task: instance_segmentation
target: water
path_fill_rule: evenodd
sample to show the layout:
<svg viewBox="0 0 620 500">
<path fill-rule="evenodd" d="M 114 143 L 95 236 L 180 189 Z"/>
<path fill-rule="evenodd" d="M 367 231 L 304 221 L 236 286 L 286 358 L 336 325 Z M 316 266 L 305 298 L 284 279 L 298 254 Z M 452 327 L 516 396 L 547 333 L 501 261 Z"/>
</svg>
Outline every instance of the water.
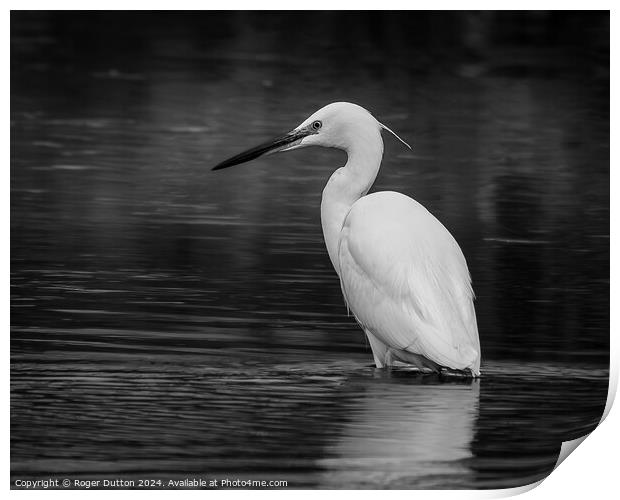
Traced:
<svg viewBox="0 0 620 500">
<path fill-rule="evenodd" d="M 609 80 L 604 65 L 586 51 L 563 46 L 487 49 L 481 58 L 452 53 L 431 45 L 418 49 L 396 17 L 385 16 L 386 31 L 368 37 L 358 36 L 377 24 L 362 16 L 349 36 L 336 30 L 328 14 L 314 13 L 316 22 L 291 23 L 284 17 L 239 13 L 134 23 L 129 15 L 116 22 L 69 22 L 61 15 L 13 14 L 11 90 L 11 478 L 252 478 L 287 481 L 293 488 L 497 488 L 523 485 L 545 477 L 554 466 L 562 441 L 590 433 L 601 417 L 607 393 L 609 353 Z M 216 162 L 295 126 L 322 104 L 344 99 L 360 103 L 415 146 L 411 152 L 386 135 L 386 158 L 373 190 L 397 190 L 413 196 L 439 218 L 461 244 L 473 277 L 483 359 L 483 379 L 469 382 L 423 377 L 404 369 L 376 370 L 363 335 L 347 312 L 322 240 L 319 212 L 321 190 L 332 170 L 345 161 L 342 153 L 312 149 L 267 158 L 221 172 L 208 171 Z M 294 53 L 282 52 L 301 36 Z"/>
</svg>

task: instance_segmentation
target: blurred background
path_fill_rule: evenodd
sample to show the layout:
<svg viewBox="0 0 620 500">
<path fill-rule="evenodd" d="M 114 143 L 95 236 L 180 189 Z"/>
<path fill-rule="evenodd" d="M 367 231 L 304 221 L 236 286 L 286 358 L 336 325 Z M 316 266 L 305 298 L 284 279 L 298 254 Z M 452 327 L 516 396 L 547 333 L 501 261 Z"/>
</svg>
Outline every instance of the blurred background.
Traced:
<svg viewBox="0 0 620 500">
<path fill-rule="evenodd" d="M 493 488 L 523 485 L 546 476 L 554 466 L 561 442 L 590 432 L 600 419 L 607 395 L 609 342 L 609 12 L 11 12 L 11 452 L 13 476 L 63 474 L 72 477 L 181 477 L 185 474 L 288 479 L 289 487 L 356 488 Z M 483 359 L 483 379 L 473 383 L 444 383 L 402 370 L 375 371 L 369 346 L 346 308 L 322 239 L 319 208 L 322 189 L 330 174 L 347 160 L 342 152 L 314 149 L 267 157 L 220 173 L 209 171 L 217 162 L 296 126 L 319 107 L 340 99 L 362 105 L 414 146 L 412 152 L 386 134 L 383 166 L 372 190 L 397 190 L 421 202 L 449 229 L 463 249 L 473 280 Z"/>
</svg>

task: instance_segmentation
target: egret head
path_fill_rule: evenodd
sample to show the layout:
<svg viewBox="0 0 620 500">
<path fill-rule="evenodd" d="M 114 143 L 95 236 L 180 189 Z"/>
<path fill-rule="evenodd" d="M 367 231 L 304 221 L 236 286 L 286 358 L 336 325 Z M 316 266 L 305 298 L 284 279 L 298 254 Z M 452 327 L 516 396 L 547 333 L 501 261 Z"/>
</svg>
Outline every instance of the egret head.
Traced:
<svg viewBox="0 0 620 500">
<path fill-rule="evenodd" d="M 249 161 L 263 155 L 287 151 L 309 146 L 320 146 L 341 149 L 349 152 L 358 143 L 367 141 L 380 136 L 381 129 L 387 130 L 394 135 L 408 147 L 411 147 L 387 127 L 379 122 L 365 109 L 355 104 L 344 102 L 336 102 L 321 108 L 288 133 L 237 155 L 216 165 L 212 170 L 218 170 Z"/>
</svg>

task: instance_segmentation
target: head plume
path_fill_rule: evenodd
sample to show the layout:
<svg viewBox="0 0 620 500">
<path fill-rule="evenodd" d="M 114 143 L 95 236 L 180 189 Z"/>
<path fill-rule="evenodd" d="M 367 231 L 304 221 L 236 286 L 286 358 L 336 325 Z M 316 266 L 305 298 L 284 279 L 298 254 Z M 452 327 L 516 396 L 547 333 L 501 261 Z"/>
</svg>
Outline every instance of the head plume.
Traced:
<svg viewBox="0 0 620 500">
<path fill-rule="evenodd" d="M 393 135 L 402 143 L 411 150 L 412 149 L 410 145 L 401 138 L 392 130 L 388 127 L 380 122 L 378 122 L 381 128 L 388 131 L 389 132 Z"/>
</svg>

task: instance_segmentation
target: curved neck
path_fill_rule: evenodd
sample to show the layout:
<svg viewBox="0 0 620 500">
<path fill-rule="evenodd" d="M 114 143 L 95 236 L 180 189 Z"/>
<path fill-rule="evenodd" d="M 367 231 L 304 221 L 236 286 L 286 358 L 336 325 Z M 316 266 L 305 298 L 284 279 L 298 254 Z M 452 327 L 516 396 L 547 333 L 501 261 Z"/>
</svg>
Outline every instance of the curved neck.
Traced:
<svg viewBox="0 0 620 500">
<path fill-rule="evenodd" d="M 338 259 L 338 244 L 340 233 L 347 215 L 354 203 L 366 194 L 374 182 L 379 170 L 383 153 L 383 143 L 379 129 L 359 137 L 351 146 L 345 149 L 348 155 L 347 163 L 332 174 L 323 191 L 321 206 L 321 219 L 324 237 L 330 259 L 337 273 L 340 274 Z"/>
</svg>

